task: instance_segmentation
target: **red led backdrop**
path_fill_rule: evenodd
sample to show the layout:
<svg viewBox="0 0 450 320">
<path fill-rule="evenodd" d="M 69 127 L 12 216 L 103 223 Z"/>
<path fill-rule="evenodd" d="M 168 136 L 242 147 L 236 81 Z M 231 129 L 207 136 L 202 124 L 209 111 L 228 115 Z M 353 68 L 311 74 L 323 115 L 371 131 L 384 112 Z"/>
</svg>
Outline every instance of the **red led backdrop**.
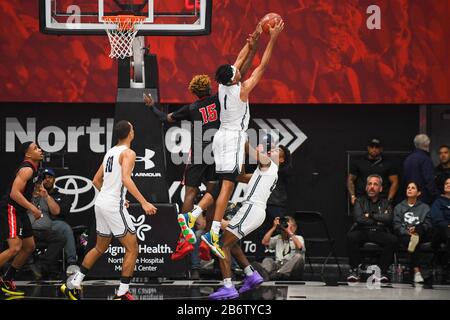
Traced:
<svg viewBox="0 0 450 320">
<path fill-rule="evenodd" d="M 252 103 L 450 103 L 449 30 L 450 5 L 448 0 L 247 0 L 213 0 L 213 30 L 210 36 L 198 37 L 153 37 L 148 39 L 152 52 L 158 55 L 160 75 L 161 98 L 163 102 L 187 102 L 193 99 L 187 91 L 187 84 L 193 74 L 204 73 L 212 75 L 219 64 L 232 62 L 259 19 L 268 12 L 278 12 L 286 22 L 285 31 L 278 41 L 269 67 L 263 79 L 251 97 Z M 54 36 L 39 34 L 38 1 L 9 0 L 0 2 L 1 61 L 0 66 L 0 101 L 97 102 L 114 102 L 116 96 L 117 64 L 108 58 L 109 43 L 106 36 Z M 381 10 L 381 30 L 369 30 L 366 24 L 371 15 L 365 12 L 370 5 L 377 5 Z M 265 35 L 255 61 L 260 60 L 267 39 Z"/>
</svg>

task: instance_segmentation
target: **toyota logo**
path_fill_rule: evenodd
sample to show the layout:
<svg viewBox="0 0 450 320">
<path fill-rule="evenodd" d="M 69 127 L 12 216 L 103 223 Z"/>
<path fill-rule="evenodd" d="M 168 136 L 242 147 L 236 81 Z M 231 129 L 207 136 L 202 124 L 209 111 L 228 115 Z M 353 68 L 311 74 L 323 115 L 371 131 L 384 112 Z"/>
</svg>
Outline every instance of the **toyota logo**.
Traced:
<svg viewBox="0 0 450 320">
<path fill-rule="evenodd" d="M 80 176 L 70 175 L 65 176 L 56 177 L 55 184 L 59 191 L 63 194 L 74 196 L 70 212 L 74 213 L 81 212 L 89 209 L 94 206 L 96 195 L 97 197 L 98 192 L 90 179 Z M 81 207 L 77 207 L 80 200 L 80 196 L 86 193 L 91 194 L 92 198 L 88 204 Z M 87 201 L 83 201 L 84 204 Z"/>
</svg>

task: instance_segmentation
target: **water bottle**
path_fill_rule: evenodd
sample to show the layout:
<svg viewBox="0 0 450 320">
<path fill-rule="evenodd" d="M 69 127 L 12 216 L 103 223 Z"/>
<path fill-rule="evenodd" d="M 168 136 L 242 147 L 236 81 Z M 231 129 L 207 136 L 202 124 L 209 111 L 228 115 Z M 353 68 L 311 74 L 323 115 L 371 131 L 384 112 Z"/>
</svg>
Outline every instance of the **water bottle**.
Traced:
<svg viewBox="0 0 450 320">
<path fill-rule="evenodd" d="M 389 273 L 391 276 L 392 282 L 398 282 L 398 277 L 396 265 L 392 264 L 389 268 Z"/>
<path fill-rule="evenodd" d="M 397 267 L 396 274 L 397 282 L 401 283 L 403 280 L 403 272 L 404 266 L 400 264 L 398 264 Z"/>
</svg>

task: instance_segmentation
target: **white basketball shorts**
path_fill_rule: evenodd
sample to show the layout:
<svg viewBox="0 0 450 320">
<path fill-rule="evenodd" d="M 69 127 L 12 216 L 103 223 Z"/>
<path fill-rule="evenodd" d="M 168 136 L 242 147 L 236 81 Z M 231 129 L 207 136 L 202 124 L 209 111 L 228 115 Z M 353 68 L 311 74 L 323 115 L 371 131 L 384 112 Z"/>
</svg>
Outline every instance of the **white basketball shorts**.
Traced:
<svg viewBox="0 0 450 320">
<path fill-rule="evenodd" d="M 234 131 L 221 129 L 216 132 L 213 141 L 213 150 L 216 169 L 216 174 L 231 174 L 235 173 L 239 174 L 241 172 L 241 168 L 244 162 L 245 152 L 245 145 L 247 138 L 247 134 L 243 131 Z"/>
<path fill-rule="evenodd" d="M 266 216 L 266 212 L 264 208 L 257 206 L 253 204 L 244 204 L 239 210 L 236 214 L 231 220 L 227 228 L 228 231 L 234 234 L 237 238 L 241 239 L 248 235 L 262 225 L 264 221 Z"/>
<path fill-rule="evenodd" d="M 125 236 L 127 232 L 134 234 L 136 231 L 130 215 L 125 207 L 113 208 L 115 209 L 106 208 L 95 205 L 96 229 L 98 235 L 106 237 L 111 236 L 118 238 Z"/>
</svg>

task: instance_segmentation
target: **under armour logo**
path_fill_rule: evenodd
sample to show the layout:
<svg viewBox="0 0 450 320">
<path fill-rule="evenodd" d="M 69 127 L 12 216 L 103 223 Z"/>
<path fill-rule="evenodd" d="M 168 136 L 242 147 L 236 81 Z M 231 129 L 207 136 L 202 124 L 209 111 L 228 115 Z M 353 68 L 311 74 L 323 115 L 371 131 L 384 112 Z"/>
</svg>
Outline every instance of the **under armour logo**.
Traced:
<svg viewBox="0 0 450 320">
<path fill-rule="evenodd" d="M 148 170 L 154 167 L 155 167 L 155 165 L 153 161 L 151 161 L 152 157 L 156 154 L 155 153 L 154 151 L 149 149 L 145 149 L 145 153 L 144 157 L 136 157 L 136 162 L 144 162 L 144 166 L 145 170 Z"/>
</svg>

